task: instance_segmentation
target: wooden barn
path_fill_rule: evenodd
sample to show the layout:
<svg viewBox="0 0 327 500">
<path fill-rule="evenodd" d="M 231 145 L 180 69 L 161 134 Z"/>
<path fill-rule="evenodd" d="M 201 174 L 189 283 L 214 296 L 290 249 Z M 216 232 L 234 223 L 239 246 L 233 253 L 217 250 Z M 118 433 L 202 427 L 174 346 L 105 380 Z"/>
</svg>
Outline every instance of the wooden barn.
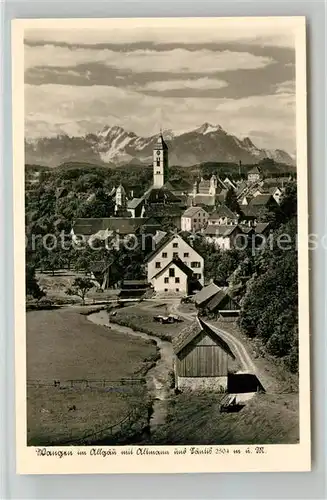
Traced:
<svg viewBox="0 0 327 500">
<path fill-rule="evenodd" d="M 213 296 L 206 306 L 206 311 L 209 317 L 211 316 L 220 317 L 233 320 L 239 316 L 240 306 L 236 300 L 231 297 L 229 287 L 222 287 L 216 295 Z"/>
<path fill-rule="evenodd" d="M 175 357 L 174 361 L 175 381 L 176 387 L 181 390 L 185 389 L 198 390 L 212 390 L 222 392 L 227 391 L 228 373 L 228 369 L 229 361 L 236 358 L 226 342 L 220 337 L 218 332 L 209 327 L 207 324 L 197 317 L 195 321 L 180 332 L 173 342 L 173 346 Z"/>
</svg>

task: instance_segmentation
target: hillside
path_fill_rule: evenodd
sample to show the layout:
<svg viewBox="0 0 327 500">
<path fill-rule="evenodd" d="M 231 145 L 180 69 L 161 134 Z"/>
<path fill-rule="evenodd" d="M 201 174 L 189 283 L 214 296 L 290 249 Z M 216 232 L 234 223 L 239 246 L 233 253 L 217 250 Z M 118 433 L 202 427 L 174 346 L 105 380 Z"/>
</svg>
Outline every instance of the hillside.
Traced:
<svg viewBox="0 0 327 500">
<path fill-rule="evenodd" d="M 25 140 L 25 163 L 38 164 L 54 167 L 66 162 L 85 162 L 112 167 L 122 165 L 137 165 L 148 164 L 152 162 L 153 149 L 157 140 L 157 134 L 149 137 L 141 137 L 118 126 L 107 126 L 95 134 L 88 134 L 82 137 L 70 137 L 66 135 L 59 135 L 55 137 L 43 137 L 39 139 Z M 221 126 L 205 123 L 201 127 L 179 135 L 175 135 L 170 131 L 164 134 L 169 150 L 169 161 L 171 165 L 189 166 L 207 162 L 221 162 L 254 164 L 265 158 L 270 158 L 278 162 L 293 165 L 295 160 L 286 152 L 279 149 L 274 150 L 260 149 L 248 137 L 241 139 L 225 131 Z"/>
</svg>

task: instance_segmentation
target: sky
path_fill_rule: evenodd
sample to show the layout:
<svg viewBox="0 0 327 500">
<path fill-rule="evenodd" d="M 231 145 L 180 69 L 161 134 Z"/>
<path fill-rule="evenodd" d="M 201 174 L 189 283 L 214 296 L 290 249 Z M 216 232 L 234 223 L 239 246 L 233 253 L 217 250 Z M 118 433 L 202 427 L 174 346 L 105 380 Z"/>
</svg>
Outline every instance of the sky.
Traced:
<svg viewBox="0 0 327 500">
<path fill-rule="evenodd" d="M 290 154 L 295 153 L 295 43 L 292 30 L 281 22 L 250 22 L 238 24 L 235 20 L 202 22 L 172 19 L 158 20 L 129 20 L 94 27 L 91 20 L 82 27 L 69 28 L 65 23 L 47 29 L 37 28 L 25 30 L 25 136 L 29 139 L 65 133 L 74 137 L 99 131 L 106 125 L 119 125 L 142 136 L 157 134 L 161 127 L 180 133 L 196 128 L 205 122 L 221 126 L 228 132 L 242 138 L 249 136 L 258 147 L 286 149 Z"/>
</svg>

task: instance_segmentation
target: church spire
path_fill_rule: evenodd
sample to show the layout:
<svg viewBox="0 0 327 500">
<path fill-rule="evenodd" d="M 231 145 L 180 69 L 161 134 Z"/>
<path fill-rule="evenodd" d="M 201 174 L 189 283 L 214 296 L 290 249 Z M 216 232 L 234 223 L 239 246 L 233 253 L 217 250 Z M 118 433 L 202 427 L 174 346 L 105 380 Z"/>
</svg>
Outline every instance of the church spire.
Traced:
<svg viewBox="0 0 327 500">
<path fill-rule="evenodd" d="M 153 186 L 156 188 L 161 188 L 167 182 L 168 178 L 168 147 L 166 143 L 163 138 L 162 129 L 160 129 L 160 133 L 156 143 L 154 147 L 153 154 Z"/>
</svg>

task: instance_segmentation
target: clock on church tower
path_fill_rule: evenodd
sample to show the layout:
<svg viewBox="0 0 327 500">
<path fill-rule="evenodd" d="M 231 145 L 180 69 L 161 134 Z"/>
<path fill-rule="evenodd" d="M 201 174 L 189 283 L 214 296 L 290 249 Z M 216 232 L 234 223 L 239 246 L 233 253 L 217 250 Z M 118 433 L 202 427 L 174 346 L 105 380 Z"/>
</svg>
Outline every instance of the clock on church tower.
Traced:
<svg viewBox="0 0 327 500">
<path fill-rule="evenodd" d="M 168 178 L 168 149 L 167 145 L 164 140 L 162 134 L 160 134 L 154 148 L 153 153 L 153 188 L 161 188 L 167 182 Z"/>
</svg>

